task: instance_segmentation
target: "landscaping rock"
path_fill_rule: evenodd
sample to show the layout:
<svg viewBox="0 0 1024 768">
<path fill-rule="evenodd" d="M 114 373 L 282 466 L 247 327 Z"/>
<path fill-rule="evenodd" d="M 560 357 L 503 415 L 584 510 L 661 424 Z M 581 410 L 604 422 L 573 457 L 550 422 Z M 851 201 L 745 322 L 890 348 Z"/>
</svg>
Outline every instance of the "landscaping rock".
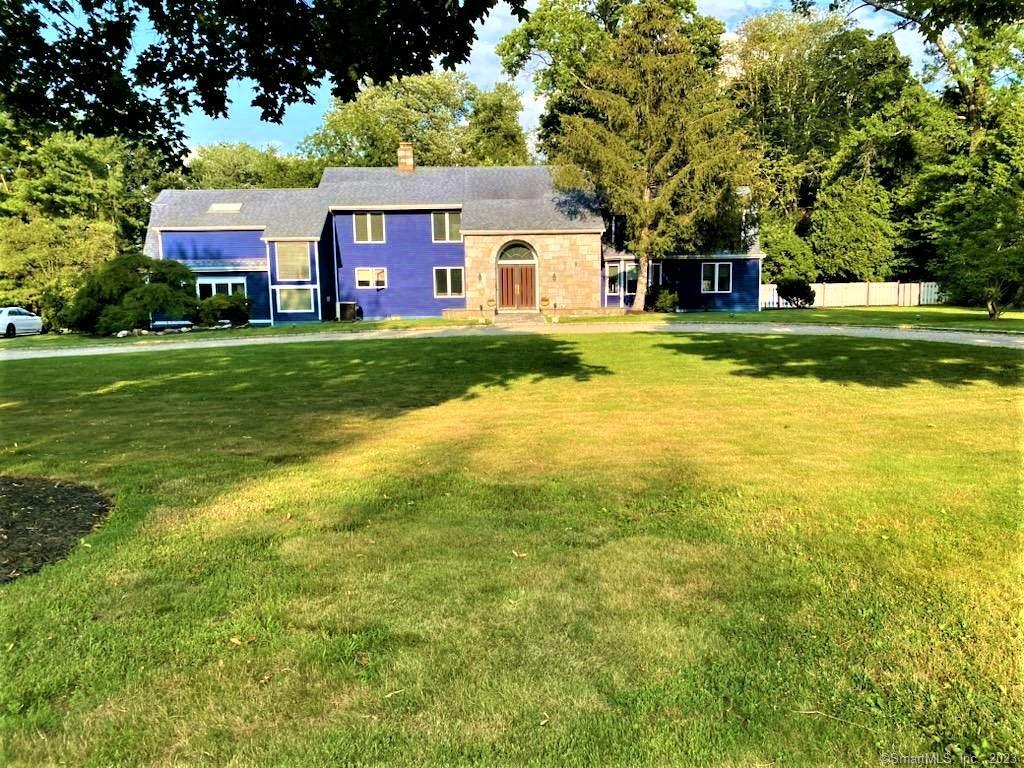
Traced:
<svg viewBox="0 0 1024 768">
<path fill-rule="evenodd" d="M 124 338 L 128 336 L 130 332 L 127 330 L 121 330 L 115 334 L 116 338 Z"/>
</svg>

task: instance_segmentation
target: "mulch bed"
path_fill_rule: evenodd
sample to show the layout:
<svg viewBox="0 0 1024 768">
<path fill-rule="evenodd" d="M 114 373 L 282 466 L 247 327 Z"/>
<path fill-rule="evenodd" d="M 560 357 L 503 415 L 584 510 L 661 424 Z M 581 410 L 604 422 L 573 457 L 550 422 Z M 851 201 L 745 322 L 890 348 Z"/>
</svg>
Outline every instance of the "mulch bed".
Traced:
<svg viewBox="0 0 1024 768">
<path fill-rule="evenodd" d="M 43 565 L 62 559 L 78 544 L 82 537 L 94 529 L 108 514 L 111 504 L 109 499 L 91 487 L 44 478 L 0 476 L 0 584 L 39 570 Z"/>
</svg>

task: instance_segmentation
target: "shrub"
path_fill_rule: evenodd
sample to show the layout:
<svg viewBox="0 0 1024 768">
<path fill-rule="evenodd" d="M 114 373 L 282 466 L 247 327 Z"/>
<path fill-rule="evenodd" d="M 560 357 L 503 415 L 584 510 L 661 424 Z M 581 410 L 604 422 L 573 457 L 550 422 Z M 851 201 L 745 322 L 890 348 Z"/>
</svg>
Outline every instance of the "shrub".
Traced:
<svg viewBox="0 0 1024 768">
<path fill-rule="evenodd" d="M 675 312 L 679 304 L 678 295 L 675 291 L 663 290 L 658 291 L 657 295 L 654 302 L 654 310 L 660 312 Z"/>
<path fill-rule="evenodd" d="M 153 260 L 139 253 L 125 253 L 89 271 L 67 312 L 67 321 L 70 326 L 84 332 L 106 334 L 148 326 L 150 315 L 159 312 L 177 320 L 195 308 L 194 278 L 190 270 L 178 262 L 170 260 Z"/>
<path fill-rule="evenodd" d="M 815 292 L 804 278 L 782 278 L 775 282 L 779 298 L 798 308 L 805 308 L 813 305 L 815 297 Z"/>
<path fill-rule="evenodd" d="M 239 292 L 231 295 L 219 294 L 213 295 L 202 301 L 199 305 L 196 318 L 199 325 L 208 326 L 215 325 L 222 320 L 227 320 L 233 325 L 240 325 L 249 322 L 252 300 Z"/>
</svg>

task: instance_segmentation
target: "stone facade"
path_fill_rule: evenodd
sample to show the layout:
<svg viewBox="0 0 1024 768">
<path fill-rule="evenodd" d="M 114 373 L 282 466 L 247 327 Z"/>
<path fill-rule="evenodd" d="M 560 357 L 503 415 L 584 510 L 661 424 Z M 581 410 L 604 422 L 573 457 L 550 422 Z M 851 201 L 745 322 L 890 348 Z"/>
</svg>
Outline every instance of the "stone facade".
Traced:
<svg viewBox="0 0 1024 768">
<path fill-rule="evenodd" d="M 601 237 L 599 233 L 568 233 L 534 234 L 464 234 L 466 310 L 493 314 L 497 307 L 497 257 L 503 247 L 512 242 L 529 244 L 537 255 L 538 310 L 545 312 L 599 309 L 601 305 Z"/>
</svg>

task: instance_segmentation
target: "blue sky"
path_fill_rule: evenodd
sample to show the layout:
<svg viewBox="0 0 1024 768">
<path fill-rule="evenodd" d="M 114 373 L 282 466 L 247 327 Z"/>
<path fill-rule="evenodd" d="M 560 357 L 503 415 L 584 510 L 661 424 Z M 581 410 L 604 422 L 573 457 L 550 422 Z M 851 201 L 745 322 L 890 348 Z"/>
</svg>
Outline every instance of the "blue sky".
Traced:
<svg viewBox="0 0 1024 768">
<path fill-rule="evenodd" d="M 187 117 L 184 122 L 190 148 L 217 142 L 246 142 L 260 146 L 274 146 L 283 151 L 292 151 L 300 141 L 317 127 L 331 102 L 329 90 L 326 86 L 321 88 L 315 105 L 295 104 L 288 109 L 281 124 L 264 123 L 259 118 L 259 111 L 249 105 L 252 95 L 251 85 L 241 82 L 233 85 L 230 92 L 232 105 L 228 117 L 214 119 L 197 112 Z M 505 77 L 494 49 L 498 41 L 517 24 L 505 3 L 499 3 L 478 30 L 478 37 L 468 62 L 458 68 L 479 86 L 487 89 Z M 722 19 L 730 30 L 734 30 L 743 19 L 774 8 L 789 8 L 789 0 L 697 0 L 701 12 Z M 529 74 L 525 72 L 515 83 L 521 93 L 524 109 L 519 118 L 527 130 L 534 129 L 544 104 L 534 97 Z M 903 31 L 897 33 L 897 42 L 902 50 L 918 64 L 922 61 L 923 47 L 920 39 L 915 33 Z M 857 16 L 861 24 L 876 31 L 887 30 L 890 20 L 885 15 L 863 11 Z"/>
</svg>

